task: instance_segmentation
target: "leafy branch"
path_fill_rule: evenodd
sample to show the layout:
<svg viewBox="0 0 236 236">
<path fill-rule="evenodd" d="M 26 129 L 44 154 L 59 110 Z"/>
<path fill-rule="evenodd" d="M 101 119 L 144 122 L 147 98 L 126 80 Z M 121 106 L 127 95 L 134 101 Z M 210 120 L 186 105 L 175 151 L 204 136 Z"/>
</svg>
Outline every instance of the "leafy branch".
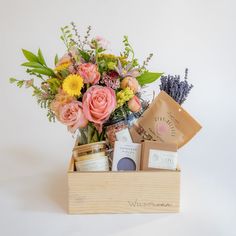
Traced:
<svg viewBox="0 0 236 236">
<path fill-rule="evenodd" d="M 82 44 L 80 35 L 79 35 L 77 26 L 76 26 L 74 22 L 71 22 L 72 29 L 74 32 L 74 34 L 76 38 L 76 40 L 72 39 L 70 40 L 74 41 L 75 44 L 79 47 L 81 47 Z"/>
<path fill-rule="evenodd" d="M 17 87 L 21 88 L 23 86 L 25 82 L 25 80 L 18 80 L 12 77 L 9 79 L 9 81 L 11 84 L 16 83 Z"/>
<path fill-rule="evenodd" d="M 23 49 L 22 50 L 22 51 L 25 57 L 28 61 L 22 64 L 21 65 L 28 68 L 27 69 L 26 72 L 31 75 L 34 75 L 42 79 L 43 79 L 42 75 L 48 75 L 46 76 L 56 77 L 56 76 L 53 70 L 47 66 L 46 62 L 40 49 L 38 49 L 38 51 L 37 55 L 27 50 Z"/>
<path fill-rule="evenodd" d="M 53 99 L 49 97 L 50 98 L 45 97 L 45 98 L 43 97 L 39 97 L 37 101 L 37 102 L 40 106 L 42 108 L 47 109 L 47 115 L 49 122 L 55 122 L 55 114 L 53 112 L 50 108 L 51 103 Z"/>
<path fill-rule="evenodd" d="M 138 62 L 138 61 L 135 57 L 134 51 L 133 48 L 129 42 L 128 37 L 129 36 L 124 36 L 123 42 L 125 47 L 124 50 L 125 50 L 121 56 L 126 56 L 124 57 L 129 58 L 131 55 L 131 58 L 132 66 L 135 67 L 139 65 Z"/>
<path fill-rule="evenodd" d="M 84 37 L 83 45 L 82 46 L 86 45 L 87 43 L 88 45 L 88 40 L 90 36 L 91 28 L 91 26 L 88 26 L 86 33 Z"/>
<path fill-rule="evenodd" d="M 140 71 L 149 71 L 145 68 L 147 67 L 149 62 L 153 56 L 153 53 L 150 53 L 148 57 L 144 60 L 141 69 L 140 67 Z"/>
<path fill-rule="evenodd" d="M 76 42 L 73 39 L 73 35 L 69 27 L 70 26 L 63 26 L 65 27 L 61 27 L 62 36 L 61 34 L 60 39 L 62 40 L 66 47 L 68 51 L 74 46 L 75 46 Z"/>
</svg>

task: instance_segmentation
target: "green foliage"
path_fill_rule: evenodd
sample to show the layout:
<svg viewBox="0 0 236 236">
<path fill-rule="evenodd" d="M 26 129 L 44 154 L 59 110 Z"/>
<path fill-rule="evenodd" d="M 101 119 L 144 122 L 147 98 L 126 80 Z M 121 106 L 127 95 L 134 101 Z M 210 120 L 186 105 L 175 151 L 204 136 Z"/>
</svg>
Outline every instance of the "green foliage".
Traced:
<svg viewBox="0 0 236 236">
<path fill-rule="evenodd" d="M 20 89 L 24 84 L 24 80 L 21 80 L 17 81 L 17 85 Z"/>
<path fill-rule="evenodd" d="M 60 71 L 59 74 L 62 78 L 66 78 L 69 74 L 68 70 L 65 69 L 65 70 Z"/>
<path fill-rule="evenodd" d="M 12 84 L 16 82 L 18 80 L 14 78 L 12 76 L 9 80 L 10 83 Z"/>
<path fill-rule="evenodd" d="M 135 67 L 139 65 L 138 61 L 135 57 L 134 51 L 133 48 L 129 42 L 128 37 L 129 36 L 124 36 L 123 42 L 125 47 L 124 49 L 125 51 L 121 55 L 127 58 L 131 57 L 132 66 Z"/>
<path fill-rule="evenodd" d="M 37 56 L 31 52 L 24 49 L 22 49 L 22 51 L 26 59 L 30 62 L 39 62 L 39 60 Z"/>
<path fill-rule="evenodd" d="M 22 63 L 21 66 L 29 67 L 34 68 L 42 68 L 42 65 L 40 63 L 36 62 L 24 62 L 26 63 Z"/>
<path fill-rule="evenodd" d="M 114 69 L 117 65 L 118 58 L 121 62 L 123 66 L 124 64 L 124 58 L 118 57 L 111 54 L 99 54 L 97 57 L 97 61 L 99 66 L 99 70 L 101 74 L 102 73 L 105 71 L 114 70 Z"/>
<path fill-rule="evenodd" d="M 143 85 L 151 83 L 160 78 L 163 73 L 157 73 L 145 71 L 145 72 L 138 77 L 136 78 L 141 86 L 143 86 Z"/>
<path fill-rule="evenodd" d="M 42 75 L 34 72 L 33 73 L 31 69 L 27 68 L 26 72 L 30 75 L 31 75 L 35 76 L 44 81 L 44 79 Z"/>
<path fill-rule="evenodd" d="M 45 60 L 42 53 L 40 49 L 38 49 L 38 53 L 37 56 L 33 53 L 24 49 L 22 49 L 22 51 L 25 57 L 25 58 L 29 61 L 21 64 L 21 65 L 28 68 L 26 71 L 28 73 L 31 75 L 35 75 L 40 78 L 42 78 L 43 77 L 38 75 L 45 75 L 53 77 L 57 77 L 56 76 L 54 72 L 51 68 L 47 67 Z M 31 68 L 34 68 L 32 69 L 28 69 Z"/>
<path fill-rule="evenodd" d="M 107 64 L 107 68 L 110 70 L 114 70 L 116 66 L 117 63 L 113 62 L 108 62 Z"/>
<path fill-rule="evenodd" d="M 54 64 L 56 67 L 57 62 L 58 64 L 59 58 L 58 60 L 58 55 L 56 53 L 54 60 Z"/>
<path fill-rule="evenodd" d="M 61 34 L 60 38 L 63 42 L 67 48 L 68 50 L 69 51 L 72 47 L 76 45 L 75 41 L 73 39 L 73 34 L 72 34 L 69 26 L 64 26 L 66 27 L 61 27 L 62 36 Z"/>
<path fill-rule="evenodd" d="M 126 119 L 130 113 L 130 109 L 128 108 L 127 101 L 126 103 L 119 107 L 114 110 L 111 114 L 108 121 L 106 122 L 110 123 L 108 122 L 112 122 L 122 119 Z"/>
<path fill-rule="evenodd" d="M 150 53 L 148 57 L 143 61 L 143 64 L 141 68 L 140 69 L 141 72 L 149 71 L 146 69 L 146 67 L 153 56 L 153 53 Z"/>
<path fill-rule="evenodd" d="M 31 70 L 33 72 L 44 75 L 50 76 L 54 77 L 52 76 L 55 76 L 55 74 L 52 69 L 48 68 L 42 68 L 44 67 L 40 68 L 35 68 Z"/>
<path fill-rule="evenodd" d="M 48 85 L 49 83 L 51 93 L 53 94 L 57 94 L 58 90 L 61 85 L 61 82 L 56 78 L 51 78 L 47 80 Z"/>
<path fill-rule="evenodd" d="M 40 48 L 38 50 L 38 59 L 41 65 L 47 66 L 43 56 Z"/>
<path fill-rule="evenodd" d="M 95 131 L 95 129 L 93 125 L 91 124 L 89 124 L 87 128 L 87 143 L 91 143 L 91 141 L 94 135 Z"/>
<path fill-rule="evenodd" d="M 16 83 L 17 87 L 21 88 L 24 84 L 26 81 L 24 80 L 18 80 L 14 78 L 10 78 L 9 81 L 11 84 Z"/>
<path fill-rule="evenodd" d="M 38 98 L 38 100 L 37 101 L 41 108 L 46 109 L 47 109 L 47 115 L 49 122 L 55 122 L 55 115 L 50 109 L 50 105 L 52 101 L 53 100 L 49 99 Z"/>
<path fill-rule="evenodd" d="M 47 115 L 49 122 L 55 122 L 55 115 L 48 107 Z"/>
<path fill-rule="evenodd" d="M 85 61 L 88 62 L 89 62 L 90 58 L 90 54 L 86 52 L 83 50 L 79 49 L 80 54 Z"/>
<path fill-rule="evenodd" d="M 91 140 L 91 143 L 98 142 L 99 140 L 99 135 L 97 130 L 95 130 L 94 134 Z"/>
<path fill-rule="evenodd" d="M 81 35 L 80 35 L 77 27 L 75 23 L 73 22 L 71 22 L 71 28 L 73 32 L 73 38 L 70 39 L 70 41 L 72 41 L 74 47 L 76 45 L 78 49 L 85 50 L 83 49 L 87 46 L 91 46 L 90 45 L 89 39 L 91 30 L 91 26 L 88 26 L 83 40 L 82 41 Z"/>
</svg>

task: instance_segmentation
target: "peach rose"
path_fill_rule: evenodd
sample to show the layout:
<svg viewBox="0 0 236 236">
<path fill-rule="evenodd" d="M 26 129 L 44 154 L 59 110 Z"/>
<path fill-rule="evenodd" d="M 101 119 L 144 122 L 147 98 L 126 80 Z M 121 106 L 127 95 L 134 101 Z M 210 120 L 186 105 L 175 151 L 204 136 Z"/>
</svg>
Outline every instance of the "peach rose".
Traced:
<svg viewBox="0 0 236 236">
<path fill-rule="evenodd" d="M 63 55 L 59 60 L 56 65 L 56 67 L 60 66 L 60 65 L 68 63 L 70 64 L 71 62 L 71 55 L 70 57 L 69 53 L 67 53 Z M 70 50 L 70 52 L 73 58 L 75 58 L 77 54 L 78 54 L 77 49 L 74 48 Z"/>
<path fill-rule="evenodd" d="M 59 112 L 59 118 L 58 116 L 59 121 L 66 125 L 67 125 L 68 129 L 71 133 L 73 133 L 79 128 L 83 128 L 88 124 L 88 120 L 85 117 L 82 108 L 82 103 L 78 101 L 73 101 L 71 102 L 66 104 L 60 107 Z"/>
<path fill-rule="evenodd" d="M 76 101 L 75 98 L 69 95 L 61 89 L 60 90 L 59 88 L 58 93 L 55 97 L 55 99 L 51 102 L 50 107 L 50 109 L 54 112 L 57 117 L 59 116 L 59 111 L 60 107 L 66 104 L 67 103 L 69 103 L 73 101 Z"/>
<path fill-rule="evenodd" d="M 98 86 L 100 85 L 94 85 L 87 90 L 83 97 L 83 110 L 86 118 L 90 121 L 95 123 L 96 127 L 98 127 L 99 132 L 101 132 L 102 126 L 103 123 L 107 120 L 114 109 L 115 109 L 116 105 L 116 98 L 114 90 L 108 87 Z"/>
<path fill-rule="evenodd" d="M 138 92 L 138 91 L 140 87 L 140 86 L 136 78 L 128 76 L 129 77 L 125 77 L 121 82 L 121 88 L 124 89 L 127 87 L 129 87 L 134 93 Z"/>
<path fill-rule="evenodd" d="M 83 77 L 84 81 L 84 83 L 88 83 L 93 84 L 93 85 L 98 83 L 100 79 L 100 73 L 99 73 L 97 65 L 90 63 L 84 63 L 80 65 L 79 66 L 78 73 Z"/>
<path fill-rule="evenodd" d="M 140 111 L 141 107 L 141 103 L 138 97 L 137 96 L 133 96 L 128 102 L 128 107 L 132 112 L 136 112 Z"/>
</svg>

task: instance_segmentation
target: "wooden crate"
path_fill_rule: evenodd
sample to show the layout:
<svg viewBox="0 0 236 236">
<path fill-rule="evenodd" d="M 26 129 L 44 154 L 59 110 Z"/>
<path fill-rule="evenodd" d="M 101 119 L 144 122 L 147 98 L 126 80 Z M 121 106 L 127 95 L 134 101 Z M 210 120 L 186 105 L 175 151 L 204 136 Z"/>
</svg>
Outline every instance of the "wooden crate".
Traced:
<svg viewBox="0 0 236 236">
<path fill-rule="evenodd" d="M 172 212 L 179 212 L 180 192 L 180 170 L 172 171 L 163 170 L 153 171 L 114 172 L 76 172 L 73 158 L 72 157 L 68 172 L 68 210 L 69 214 L 106 213 L 149 213 Z"/>
</svg>

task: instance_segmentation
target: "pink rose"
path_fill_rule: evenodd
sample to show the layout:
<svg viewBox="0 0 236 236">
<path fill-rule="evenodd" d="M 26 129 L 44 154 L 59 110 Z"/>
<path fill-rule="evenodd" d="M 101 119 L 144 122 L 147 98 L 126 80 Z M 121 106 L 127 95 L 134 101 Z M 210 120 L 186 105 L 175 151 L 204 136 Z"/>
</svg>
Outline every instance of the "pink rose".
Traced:
<svg viewBox="0 0 236 236">
<path fill-rule="evenodd" d="M 128 107 L 132 112 L 136 112 L 140 111 L 141 107 L 141 103 L 138 97 L 137 96 L 133 96 L 128 102 Z"/>
<path fill-rule="evenodd" d="M 99 132 L 101 132 L 102 126 L 103 123 L 107 120 L 114 109 L 115 109 L 116 105 L 116 98 L 114 90 L 108 87 L 98 86 L 100 85 L 94 85 L 87 90 L 83 97 L 83 109 L 85 116 L 89 121 L 94 122 L 97 127 L 99 127 Z"/>
<path fill-rule="evenodd" d="M 78 73 L 83 77 L 84 81 L 84 83 L 88 83 L 93 84 L 93 85 L 98 83 L 100 79 L 100 73 L 99 73 L 97 65 L 90 63 L 84 63 L 80 65 L 79 66 Z"/>
<path fill-rule="evenodd" d="M 140 87 L 140 86 L 136 78 L 128 76 L 129 77 L 125 77 L 121 82 L 121 88 L 124 89 L 128 87 L 135 93 L 138 92 L 138 91 Z"/>
<path fill-rule="evenodd" d="M 93 50 L 94 49 L 96 48 L 105 50 L 109 48 L 108 47 L 110 43 L 109 41 L 104 38 L 100 36 L 97 36 L 91 40 L 90 46 Z"/>
<path fill-rule="evenodd" d="M 68 129 L 71 133 L 73 133 L 79 128 L 83 128 L 88 124 L 88 120 L 85 117 L 82 108 L 82 103 L 78 101 L 73 101 L 71 102 L 66 104 L 60 107 L 59 111 L 59 115 L 58 119 L 64 124 L 67 125 Z"/>
<path fill-rule="evenodd" d="M 98 47 L 98 48 L 107 49 L 110 43 L 109 42 L 109 41 L 104 38 L 100 36 L 96 36 L 94 40 L 96 40 Z"/>
</svg>

